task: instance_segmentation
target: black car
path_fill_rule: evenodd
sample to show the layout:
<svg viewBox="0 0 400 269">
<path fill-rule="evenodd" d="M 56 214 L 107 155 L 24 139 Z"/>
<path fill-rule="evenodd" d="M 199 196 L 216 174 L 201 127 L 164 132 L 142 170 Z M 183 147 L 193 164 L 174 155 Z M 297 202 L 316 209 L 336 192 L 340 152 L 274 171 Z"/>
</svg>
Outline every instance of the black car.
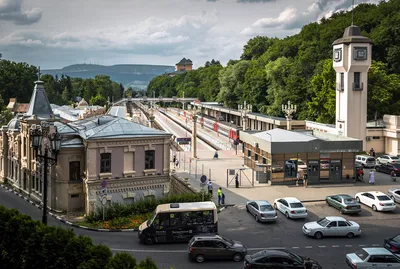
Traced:
<svg viewBox="0 0 400 269">
<path fill-rule="evenodd" d="M 385 164 L 377 165 L 375 168 L 377 172 L 388 173 L 386 174 L 391 174 L 392 171 L 395 171 L 396 175 L 396 176 L 400 176 L 400 163 L 396 163 L 390 164 L 392 163 L 389 163 Z"/>
<path fill-rule="evenodd" d="M 394 254 L 400 255 L 400 234 L 397 235 L 389 239 L 385 239 L 384 242 L 384 247 L 390 251 Z"/>
<path fill-rule="evenodd" d="M 231 240 L 219 235 L 199 235 L 193 237 L 190 241 L 188 245 L 188 249 L 189 259 L 197 261 L 195 262 L 201 263 L 208 259 L 210 260 L 223 259 L 232 260 L 236 262 L 242 261 L 247 253 L 247 249 L 239 242 Z"/>
<path fill-rule="evenodd" d="M 305 258 L 291 252 L 284 250 L 266 250 L 259 252 L 252 255 L 248 255 L 245 257 L 244 266 L 245 269 L 269 269 L 273 268 L 280 269 L 304 269 Z M 313 263 L 313 269 L 322 269 L 318 262 L 313 260 L 309 260 Z"/>
</svg>

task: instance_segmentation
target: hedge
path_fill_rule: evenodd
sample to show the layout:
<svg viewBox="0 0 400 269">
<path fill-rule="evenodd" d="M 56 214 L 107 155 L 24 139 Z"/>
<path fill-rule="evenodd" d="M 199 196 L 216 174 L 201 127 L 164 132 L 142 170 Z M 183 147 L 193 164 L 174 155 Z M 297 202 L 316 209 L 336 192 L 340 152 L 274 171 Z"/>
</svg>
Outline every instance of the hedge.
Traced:
<svg viewBox="0 0 400 269">
<path fill-rule="evenodd" d="M 0 206 L 0 269 L 39 269 L 43 268 L 50 269 L 144 269 L 158 269 L 155 264 L 149 257 L 137 264 L 135 259 L 126 253 L 118 253 L 113 256 L 111 251 L 107 246 L 101 245 L 94 245 L 90 237 L 82 236 L 76 236 L 72 229 L 65 229 L 57 227 L 47 226 L 38 221 L 34 221 L 28 216 L 21 214 L 16 209 L 10 209 Z"/>
<path fill-rule="evenodd" d="M 211 197 L 209 193 L 204 193 L 204 198 L 201 193 L 189 193 L 187 194 L 173 195 L 171 194 L 161 198 L 152 198 L 142 199 L 130 204 L 111 203 L 111 205 L 105 206 L 104 213 L 105 211 L 105 220 L 111 220 L 121 218 L 126 218 L 133 217 L 137 215 L 146 214 L 154 211 L 159 204 L 173 203 L 194 202 L 198 202 L 205 201 L 210 201 Z M 95 212 L 86 217 L 86 221 L 90 223 L 102 220 L 103 218 L 103 209 L 100 207 L 98 207 Z"/>
</svg>

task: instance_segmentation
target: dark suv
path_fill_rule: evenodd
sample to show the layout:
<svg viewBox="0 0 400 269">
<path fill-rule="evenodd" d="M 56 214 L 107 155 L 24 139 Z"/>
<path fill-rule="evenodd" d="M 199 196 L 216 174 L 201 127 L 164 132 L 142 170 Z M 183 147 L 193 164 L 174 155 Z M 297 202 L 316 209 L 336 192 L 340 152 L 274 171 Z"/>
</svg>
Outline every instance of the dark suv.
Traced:
<svg viewBox="0 0 400 269">
<path fill-rule="evenodd" d="M 194 260 L 200 263 L 204 262 L 207 259 L 231 259 L 236 262 L 240 261 L 245 257 L 247 253 L 247 249 L 239 242 L 231 240 L 219 235 L 199 235 L 193 237 L 190 241 L 188 245 L 189 256 L 191 260 Z"/>
</svg>

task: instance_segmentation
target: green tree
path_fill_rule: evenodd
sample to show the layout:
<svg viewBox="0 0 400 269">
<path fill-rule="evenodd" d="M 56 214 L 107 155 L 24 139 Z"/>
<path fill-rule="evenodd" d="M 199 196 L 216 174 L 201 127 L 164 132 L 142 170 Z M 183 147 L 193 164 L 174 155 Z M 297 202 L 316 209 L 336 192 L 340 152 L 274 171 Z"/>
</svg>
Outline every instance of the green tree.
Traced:
<svg viewBox="0 0 400 269">
<path fill-rule="evenodd" d="M 314 120 L 318 122 L 325 123 L 335 123 L 336 98 L 335 75 L 335 71 L 333 68 L 332 60 L 328 59 L 320 62 L 317 67 L 314 75 L 311 80 L 311 86 L 314 97 L 312 97 L 312 101 L 308 103 L 309 113 L 309 119 Z"/>
<path fill-rule="evenodd" d="M 136 259 L 131 256 L 130 254 L 126 253 L 116 253 L 109 261 L 105 269 L 134 269 L 136 265 Z"/>
<path fill-rule="evenodd" d="M 136 269 L 157 269 L 157 267 L 153 260 L 151 258 L 147 257 L 139 263 L 135 268 Z"/>
<path fill-rule="evenodd" d="M 243 52 L 240 58 L 243 60 L 250 60 L 255 59 L 259 57 L 266 52 L 269 48 L 277 39 L 275 38 L 271 38 L 264 36 L 257 36 L 255 37 L 250 39 L 244 47 Z"/>
<path fill-rule="evenodd" d="M 380 119 L 385 114 L 400 115 L 400 75 L 396 74 L 389 74 L 387 65 L 381 62 L 374 61 L 369 71 L 368 78 L 368 119 L 375 119 L 375 113 Z"/>
<path fill-rule="evenodd" d="M 106 105 L 107 101 L 105 97 L 100 94 L 96 94 L 98 95 L 92 97 L 90 100 L 90 104 L 93 105 L 103 106 Z"/>
</svg>

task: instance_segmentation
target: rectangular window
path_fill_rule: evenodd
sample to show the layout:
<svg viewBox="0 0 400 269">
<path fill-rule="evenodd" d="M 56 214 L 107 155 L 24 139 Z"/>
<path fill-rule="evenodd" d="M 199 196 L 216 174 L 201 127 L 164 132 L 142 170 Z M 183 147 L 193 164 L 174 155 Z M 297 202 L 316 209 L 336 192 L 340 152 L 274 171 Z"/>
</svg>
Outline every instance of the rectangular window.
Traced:
<svg viewBox="0 0 400 269">
<path fill-rule="evenodd" d="M 297 176 L 297 160 L 289 160 L 285 161 L 285 166 L 284 175 L 285 177 L 294 178 Z"/>
<path fill-rule="evenodd" d="M 258 156 L 259 155 L 255 154 L 255 161 L 258 161 Z"/>
<path fill-rule="evenodd" d="M 74 161 L 69 163 L 69 180 L 72 181 L 81 181 L 80 172 L 80 161 Z"/>
<path fill-rule="evenodd" d="M 145 170 L 154 169 L 155 169 L 155 151 L 153 150 L 148 150 L 146 151 L 145 152 Z"/>
<path fill-rule="evenodd" d="M 340 90 L 344 90 L 344 73 L 340 73 Z"/>
<path fill-rule="evenodd" d="M 79 198 L 79 194 L 71 194 L 71 198 Z"/>
<path fill-rule="evenodd" d="M 251 152 L 252 151 L 248 150 L 247 155 L 249 157 L 251 157 Z"/>
<path fill-rule="evenodd" d="M 361 73 L 359 72 L 354 72 L 354 89 L 361 89 Z"/>
<path fill-rule="evenodd" d="M 111 173 L 111 153 L 103 153 L 99 155 L 101 155 L 100 168 L 100 173 Z"/>
</svg>

